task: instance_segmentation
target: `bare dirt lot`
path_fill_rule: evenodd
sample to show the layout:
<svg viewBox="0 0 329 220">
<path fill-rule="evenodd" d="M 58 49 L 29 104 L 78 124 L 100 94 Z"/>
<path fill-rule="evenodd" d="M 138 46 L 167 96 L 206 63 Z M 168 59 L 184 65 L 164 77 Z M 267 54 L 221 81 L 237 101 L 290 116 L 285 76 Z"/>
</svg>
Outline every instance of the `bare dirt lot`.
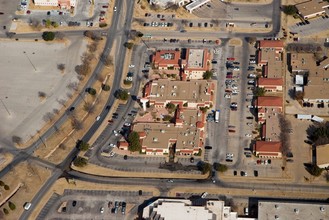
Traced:
<svg viewBox="0 0 329 220">
<path fill-rule="evenodd" d="M 0 79 L 1 88 L 0 89 L 0 98 L 2 103 L 0 109 L 0 118 L 1 122 L 0 129 L 1 136 L 0 137 L 2 143 L 11 143 L 14 135 L 21 137 L 24 141 L 34 135 L 44 125 L 47 120 L 47 116 L 53 116 L 62 106 L 59 100 L 67 100 L 71 91 L 66 86 L 71 82 L 77 82 L 77 75 L 74 70 L 76 64 L 80 62 L 80 56 L 85 49 L 86 44 L 84 40 L 72 38 L 70 42 L 62 43 L 28 42 L 14 42 L 12 41 L 0 42 L 0 51 L 7 51 L 0 54 L 0 64 L 2 68 Z M 62 73 L 57 67 L 58 64 L 65 64 L 65 69 Z"/>
</svg>

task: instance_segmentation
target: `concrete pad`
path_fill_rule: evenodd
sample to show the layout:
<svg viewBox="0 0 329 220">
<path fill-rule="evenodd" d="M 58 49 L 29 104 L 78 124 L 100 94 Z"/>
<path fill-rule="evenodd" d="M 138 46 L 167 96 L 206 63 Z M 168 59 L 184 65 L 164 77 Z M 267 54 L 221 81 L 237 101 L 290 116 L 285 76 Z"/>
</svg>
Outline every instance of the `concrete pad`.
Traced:
<svg viewBox="0 0 329 220">
<path fill-rule="evenodd" d="M 0 42 L 0 66 L 2 67 L 0 71 L 0 122 L 0 139 L 2 143 L 11 143 L 11 139 L 13 135 L 21 137 L 24 141 L 34 134 L 45 124 L 44 115 L 48 112 L 53 113 L 54 109 L 59 109 L 62 107 L 57 100 L 67 100 L 67 93 L 72 93 L 66 86 L 71 82 L 78 81 L 74 69 L 75 66 L 81 62 L 80 57 L 86 47 L 86 43 L 81 39 L 75 38 L 69 43 L 24 42 L 14 42 L 6 41 Z M 65 70 L 63 75 L 57 68 L 57 64 L 65 63 Z M 37 96 L 39 91 L 46 93 L 46 98 L 42 100 Z"/>
</svg>

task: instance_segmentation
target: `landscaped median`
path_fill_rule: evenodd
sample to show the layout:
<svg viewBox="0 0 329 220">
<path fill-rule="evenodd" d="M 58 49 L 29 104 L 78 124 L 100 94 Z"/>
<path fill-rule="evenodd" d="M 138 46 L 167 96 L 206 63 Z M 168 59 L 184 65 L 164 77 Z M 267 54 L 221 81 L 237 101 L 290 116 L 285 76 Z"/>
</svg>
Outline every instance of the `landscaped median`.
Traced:
<svg viewBox="0 0 329 220">
<path fill-rule="evenodd" d="M 157 178 L 172 179 L 170 178 L 177 179 L 204 179 L 208 178 L 208 174 L 200 175 L 202 174 L 191 174 L 173 173 L 175 172 L 169 173 L 161 173 L 135 172 L 130 172 L 118 171 L 110 168 L 106 168 L 89 163 L 84 167 L 80 167 L 74 166 L 72 163 L 71 167 L 72 169 L 80 172 L 83 173 L 94 175 L 104 176 L 115 177 L 120 177 L 141 178 Z"/>
</svg>

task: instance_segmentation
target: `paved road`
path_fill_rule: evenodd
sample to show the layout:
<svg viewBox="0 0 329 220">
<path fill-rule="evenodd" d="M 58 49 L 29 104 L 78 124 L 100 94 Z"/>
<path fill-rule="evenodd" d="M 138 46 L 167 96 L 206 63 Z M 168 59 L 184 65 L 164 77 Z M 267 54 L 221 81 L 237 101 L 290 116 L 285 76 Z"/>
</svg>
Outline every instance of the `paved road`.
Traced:
<svg viewBox="0 0 329 220">
<path fill-rule="evenodd" d="M 113 105 L 114 99 L 114 92 L 119 88 L 120 84 L 121 76 L 125 55 L 126 50 L 123 46 L 123 43 L 127 41 L 127 35 L 123 34 L 124 30 L 128 30 L 132 18 L 132 14 L 134 3 L 129 1 L 129 4 L 127 4 L 127 16 L 124 21 L 124 26 L 119 26 L 121 17 L 120 10 L 123 10 L 123 1 L 118 0 L 116 5 L 118 9 L 118 13 L 113 13 L 112 23 L 111 27 L 108 32 L 109 36 L 105 45 L 104 54 L 108 55 L 111 50 L 115 37 L 116 36 L 117 48 L 120 53 L 116 60 L 116 72 L 115 77 L 113 83 L 114 87 L 112 88 L 111 93 L 108 100 L 107 105 Z M 35 206 L 40 201 L 43 196 L 51 186 L 62 174 L 63 170 L 68 169 L 71 162 L 75 157 L 79 151 L 77 149 L 73 149 L 71 153 L 67 157 L 59 166 L 60 169 L 55 169 L 52 175 L 42 187 L 32 200 L 31 202 L 33 205 L 30 210 L 23 213 L 20 219 L 27 219 L 30 214 Z M 101 119 L 93 124 L 93 125 L 81 140 L 88 141 L 100 125 L 102 121 L 105 117 L 108 111 L 105 107 L 100 115 Z M 99 62 L 96 67 L 92 76 L 89 80 L 87 84 L 91 84 L 95 78 L 97 80 L 97 74 L 100 73 L 103 67 L 103 63 Z M 39 145 L 35 143 L 25 151 L 30 155 L 34 149 Z M 10 163 L 0 174 L 4 175 L 10 169 L 11 165 Z M 67 115 L 63 115 L 61 119 L 55 123 L 61 123 L 66 120 Z M 73 106 L 77 105 L 78 103 L 82 101 L 80 97 L 74 101 Z M 24 160 L 19 158 L 20 159 L 15 158 L 13 162 L 17 163 L 17 160 Z M 51 129 L 46 132 L 49 136 L 51 133 Z M 116 35 L 119 32 L 122 34 Z"/>
</svg>

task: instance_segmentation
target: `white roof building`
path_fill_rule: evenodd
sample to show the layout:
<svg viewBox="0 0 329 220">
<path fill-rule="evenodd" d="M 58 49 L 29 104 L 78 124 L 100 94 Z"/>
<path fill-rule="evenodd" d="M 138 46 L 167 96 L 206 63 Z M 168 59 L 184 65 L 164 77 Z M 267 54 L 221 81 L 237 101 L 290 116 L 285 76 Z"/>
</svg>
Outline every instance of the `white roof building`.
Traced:
<svg viewBox="0 0 329 220">
<path fill-rule="evenodd" d="M 295 83 L 296 85 L 300 85 L 303 86 L 304 84 L 304 76 L 302 75 L 296 75 L 295 78 Z"/>
<path fill-rule="evenodd" d="M 155 5 L 157 5 L 162 8 L 166 8 L 167 7 L 171 4 L 176 4 L 180 6 L 183 6 L 184 4 L 189 2 L 191 0 L 149 0 L 149 3 Z"/>
<path fill-rule="evenodd" d="M 196 9 L 211 1 L 212 0 L 193 0 L 187 5 L 186 6 L 186 10 L 191 13 Z"/>
<path fill-rule="evenodd" d="M 148 206 L 144 208 L 142 217 L 148 220 L 178 220 L 176 219 L 185 220 L 240 220 L 245 219 L 252 220 L 252 218 L 239 218 L 236 212 L 231 212 L 231 208 L 227 206 L 224 206 L 224 201 L 212 200 L 205 201 L 203 206 L 200 204 L 196 205 L 195 206 L 191 200 L 179 199 L 159 199 L 152 203 Z"/>
</svg>

